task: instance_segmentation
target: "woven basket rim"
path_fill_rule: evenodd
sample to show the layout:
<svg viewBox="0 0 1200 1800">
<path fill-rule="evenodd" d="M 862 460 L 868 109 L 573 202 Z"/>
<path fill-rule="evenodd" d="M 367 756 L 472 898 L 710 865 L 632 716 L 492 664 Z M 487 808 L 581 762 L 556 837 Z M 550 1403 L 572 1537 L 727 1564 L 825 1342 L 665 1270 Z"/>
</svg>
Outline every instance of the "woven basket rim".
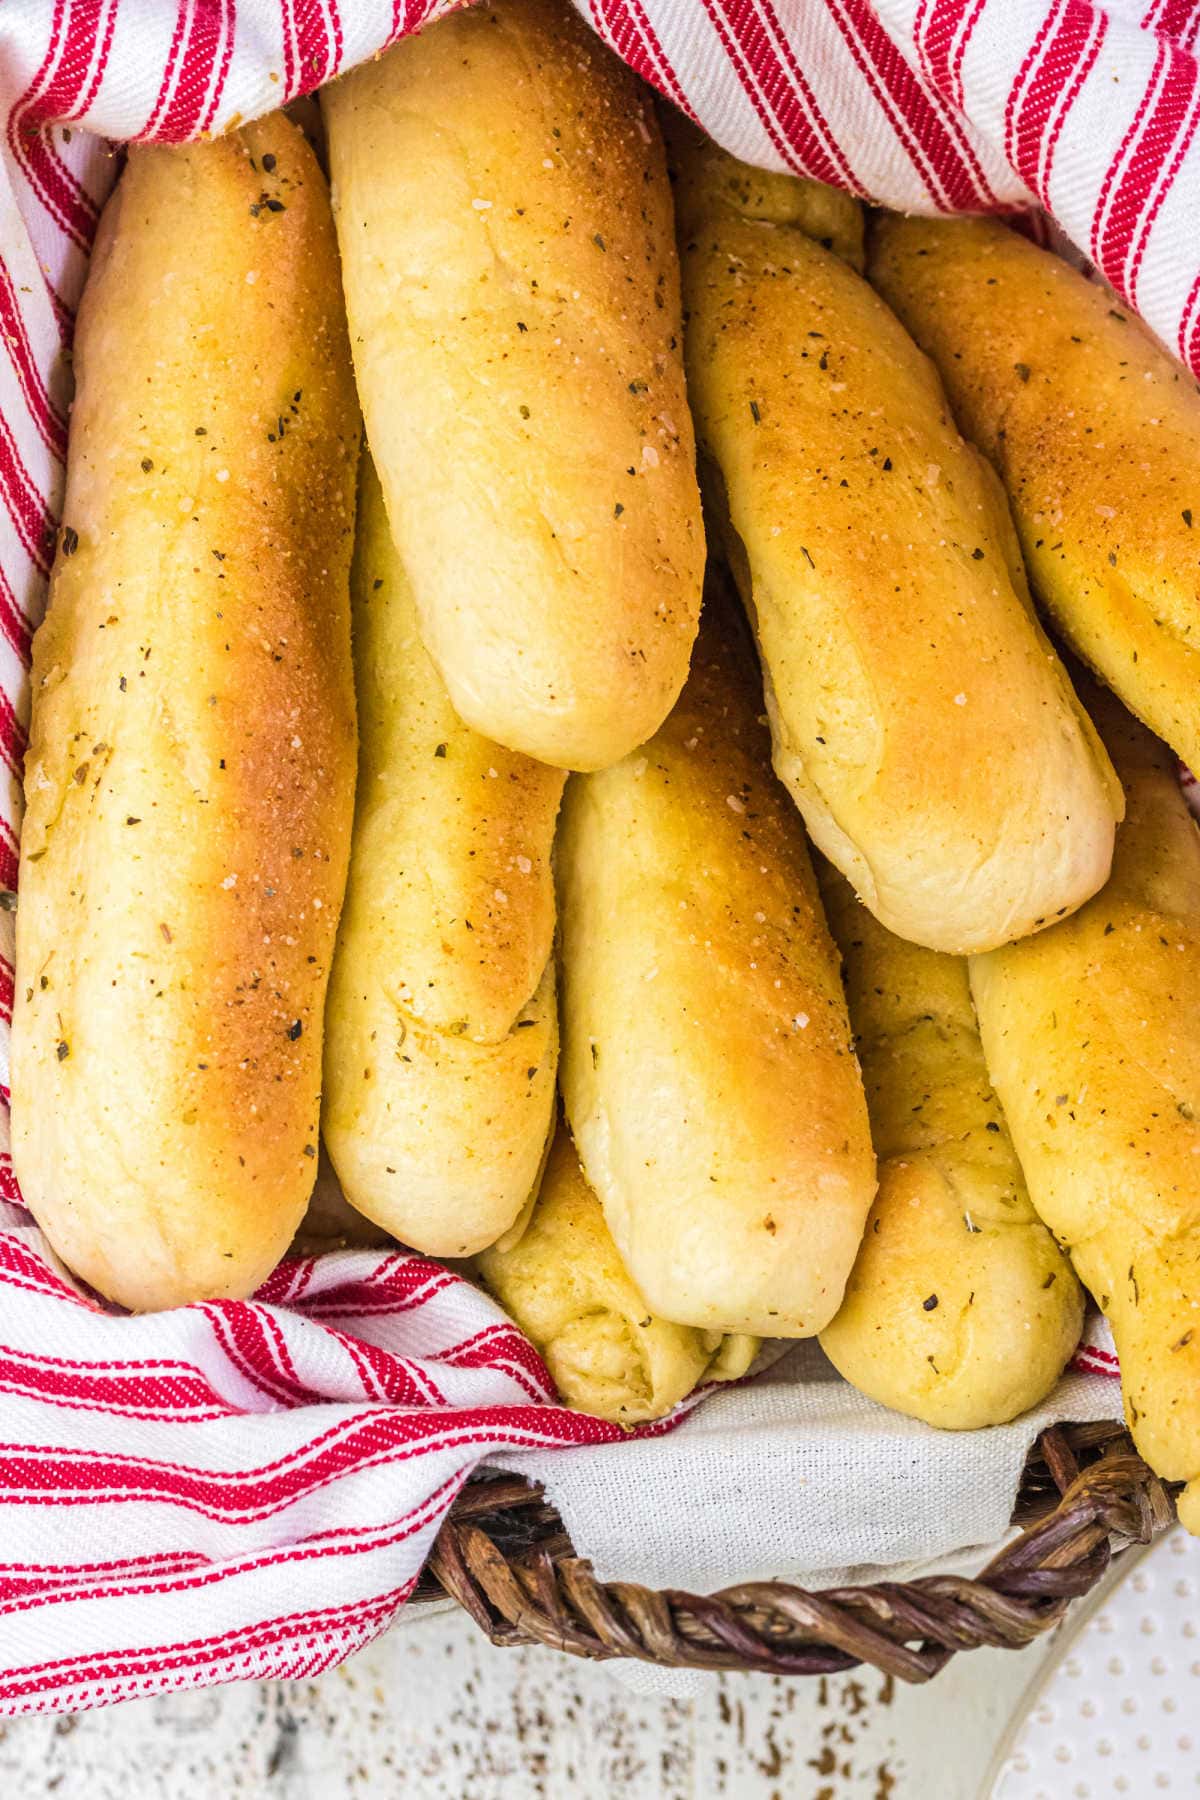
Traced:
<svg viewBox="0 0 1200 1800">
<path fill-rule="evenodd" d="M 577 1556 L 558 1514 L 540 1486 L 519 1476 L 490 1476 L 467 1484 L 441 1529 L 413 1604 L 448 1595 L 498 1647 L 542 1644 L 585 1659 L 634 1659 L 663 1667 L 821 1677 L 865 1664 L 906 1683 L 925 1683 L 961 1652 L 985 1646 L 1020 1649 L 1059 1624 L 1074 1601 L 1093 1590 L 1123 1549 L 1151 1542 L 1174 1521 L 1174 1493 L 1141 1459 L 1125 1426 L 1106 1421 L 1053 1427 L 1041 1433 L 1026 1463 L 1013 1521 L 1022 1531 L 973 1578 L 947 1574 L 814 1591 L 780 1581 L 744 1583 L 707 1596 L 597 1580 L 589 1562 Z"/>
</svg>

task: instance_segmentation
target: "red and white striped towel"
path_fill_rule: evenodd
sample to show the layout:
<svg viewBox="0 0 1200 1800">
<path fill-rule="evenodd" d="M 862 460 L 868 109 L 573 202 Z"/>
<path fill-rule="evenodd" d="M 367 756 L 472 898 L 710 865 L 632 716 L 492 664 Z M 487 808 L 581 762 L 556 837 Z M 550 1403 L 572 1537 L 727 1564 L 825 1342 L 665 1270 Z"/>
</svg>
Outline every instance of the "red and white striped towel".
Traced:
<svg viewBox="0 0 1200 1800">
<path fill-rule="evenodd" d="M 172 1688 L 264 1675 L 305 1676 L 337 1662 L 382 1629 L 409 1595 L 442 1517 L 470 1472 L 487 1451 L 620 1442 L 623 1431 L 553 1404 L 553 1388 L 536 1352 L 486 1298 L 438 1265 L 407 1254 L 340 1252 L 284 1262 L 253 1303 L 202 1304 L 141 1318 L 113 1317 L 83 1300 L 54 1268 L 26 1212 L 0 1203 L 0 1714 L 84 1707 Z"/>
<path fill-rule="evenodd" d="M 412 1256 L 344 1253 L 284 1264 L 254 1304 L 214 1304 L 136 1320 L 95 1309 L 64 1280 L 19 1202 L 6 1152 L 7 1112 L 0 1109 L 0 1714 L 81 1705 L 247 1675 L 303 1675 L 332 1664 L 384 1627 L 410 1591 L 439 1520 L 466 1476 L 489 1451 L 619 1442 L 619 1431 L 557 1408 L 538 1357 L 486 1300 L 449 1273 Z M 638 71 L 743 158 L 816 176 L 906 209 L 951 211 L 1040 205 L 1174 351 L 1200 373 L 1199 0 L 588 0 L 592 26 Z M 14 887 L 30 632 L 41 611 L 61 488 L 70 390 L 66 354 L 97 215 L 116 170 L 108 140 L 192 137 L 256 115 L 322 83 L 441 10 L 433 0 L 8 0 L 0 11 L 0 672 L 0 886 Z M 0 913 L 0 1016 L 12 1008 L 12 919 Z M 7 1101 L 7 1035 L 0 1030 L 0 1086 Z M 1112 1354 L 1098 1339 L 1093 1371 Z"/>
</svg>

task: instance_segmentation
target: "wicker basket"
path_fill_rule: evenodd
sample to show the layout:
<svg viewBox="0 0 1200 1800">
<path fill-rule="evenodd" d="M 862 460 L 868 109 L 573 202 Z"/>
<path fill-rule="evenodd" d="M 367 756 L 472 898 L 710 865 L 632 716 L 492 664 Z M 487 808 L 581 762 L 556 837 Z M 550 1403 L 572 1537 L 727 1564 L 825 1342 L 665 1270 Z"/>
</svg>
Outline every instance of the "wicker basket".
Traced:
<svg viewBox="0 0 1200 1800">
<path fill-rule="evenodd" d="M 775 1581 L 750 1583 L 705 1596 L 597 1581 L 588 1563 L 576 1556 L 558 1515 L 537 1486 L 514 1476 L 480 1480 L 465 1488 L 440 1533 L 414 1603 L 448 1594 L 499 1647 L 541 1643 L 580 1657 L 637 1659 L 664 1667 L 826 1676 L 865 1663 L 908 1683 L 923 1683 L 938 1673 L 956 1653 L 985 1645 L 1018 1650 L 1060 1623 L 1072 1602 L 1094 1588 L 1123 1549 L 1152 1541 L 1175 1517 L 1171 1493 L 1142 1461 L 1123 1427 L 1106 1423 L 1052 1428 L 1041 1435 L 1027 1463 L 1013 1521 L 1023 1532 L 973 1579 L 938 1574 L 907 1582 L 811 1592 Z"/>
</svg>

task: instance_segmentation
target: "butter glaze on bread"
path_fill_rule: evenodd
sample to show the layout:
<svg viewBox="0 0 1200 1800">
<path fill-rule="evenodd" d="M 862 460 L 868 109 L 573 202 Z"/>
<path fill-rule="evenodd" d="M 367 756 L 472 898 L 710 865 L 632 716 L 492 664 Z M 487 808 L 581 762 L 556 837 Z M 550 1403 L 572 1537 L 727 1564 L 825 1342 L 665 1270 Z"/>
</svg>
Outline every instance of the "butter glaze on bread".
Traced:
<svg viewBox="0 0 1200 1800">
<path fill-rule="evenodd" d="M 939 368 L 962 426 L 991 460 L 1007 487 L 1034 591 L 1065 638 L 1139 716 L 1194 769 L 1200 764 L 1200 402 L 1193 376 L 1159 346 L 1109 290 L 996 221 L 881 218 L 872 243 L 871 277 Z"/>
<path fill-rule="evenodd" d="M 683 684 L 699 611 L 704 546 L 682 363 L 678 279 L 670 194 L 656 118 L 644 91 L 563 0 L 505 0 L 445 16 L 323 92 L 354 354 L 369 436 L 398 546 L 413 586 L 425 642 L 461 717 L 486 737 L 560 767 L 593 768 L 610 764 L 654 733 Z"/>
<path fill-rule="evenodd" d="M 777 771 L 801 808 L 813 839 L 890 931 L 950 954 L 988 948 L 1042 927 L 1095 893 L 1107 874 L 1120 801 L 1110 766 L 1033 615 L 995 476 L 957 431 L 936 374 L 891 313 L 854 271 L 797 227 L 745 214 L 708 151 L 702 181 L 689 174 L 679 189 L 690 394 L 711 480 L 712 517 L 723 530 L 762 652 Z"/>
<path fill-rule="evenodd" d="M 79 316 L 64 522 L 46 619 L 35 639 L 13 1030 L 13 1160 L 26 1200 L 64 1262 L 106 1296 L 136 1310 L 253 1291 L 287 1248 L 316 1177 L 323 1000 L 350 847 L 355 755 L 348 591 L 359 423 L 341 308 L 335 237 L 324 180 L 302 135 L 278 113 L 214 143 L 136 148 L 102 219 Z"/>
<path fill-rule="evenodd" d="M 838 1308 L 874 1190 L 874 1166 L 860 1075 L 852 1052 L 837 959 L 823 919 L 799 818 L 771 772 L 756 671 L 734 609 L 725 630 L 711 617 L 702 632 L 682 698 L 653 741 L 612 769 L 568 782 L 557 856 L 562 945 L 563 1095 L 576 1146 L 626 1267 L 654 1315 L 701 1329 L 776 1336 L 814 1335 Z"/>
<path fill-rule="evenodd" d="M 488 1288 L 543 1357 L 565 1404 L 626 1426 L 661 1417 L 705 1379 L 732 1379 L 746 1372 L 760 1347 L 757 1338 L 724 1336 L 670 1323 L 653 1315 L 621 1262 L 596 1196 L 588 1186 L 566 1126 L 560 1124 L 528 1226 L 515 1248 L 488 1250 L 477 1259 L 478 1270 Z"/>
<path fill-rule="evenodd" d="M 1110 1321 L 1120 1361 L 1128 1418 L 1140 1452 L 1161 1478 L 1190 1483 L 1180 1501 L 1180 1517 L 1192 1532 L 1200 1532 L 1200 835 L 1179 789 L 1172 756 L 1109 695 L 1096 690 L 1088 700 L 1127 791 L 1128 811 L 1117 838 L 1112 878 L 1105 890 L 1076 915 L 1045 934 L 971 961 L 970 978 L 987 1059 L 1037 1211 L 1068 1250 L 1077 1272 Z"/>
<path fill-rule="evenodd" d="M 866 265 L 862 206 L 852 194 L 818 181 L 758 168 L 733 157 L 670 105 L 659 102 L 659 116 L 663 127 L 676 210 L 681 219 L 691 219 L 717 196 L 744 218 L 800 229 L 861 273 Z"/>
<path fill-rule="evenodd" d="M 351 869 L 327 1006 L 323 1127 L 326 1145 L 349 1202 L 401 1240 L 428 1255 L 466 1256 L 492 1244 L 513 1222 L 535 1187 L 552 1124 L 557 1053 L 553 949 L 555 915 L 551 852 L 564 774 L 490 742 L 461 722 L 421 641 L 411 589 L 393 543 L 376 474 L 364 456 L 352 586 L 360 755 Z"/>
<path fill-rule="evenodd" d="M 843 877 L 825 862 L 817 871 L 827 918 L 840 951 L 879 1167 L 879 1189 L 842 1307 L 820 1341 L 840 1373 L 873 1399 L 944 1429 L 974 1429 L 1009 1421 L 1047 1396 L 1080 1340 L 1083 1296 L 1070 1264 L 1033 1210 L 1001 1108 L 989 1081 L 969 989 L 966 961 L 911 945 L 886 931 L 857 900 Z"/>
</svg>

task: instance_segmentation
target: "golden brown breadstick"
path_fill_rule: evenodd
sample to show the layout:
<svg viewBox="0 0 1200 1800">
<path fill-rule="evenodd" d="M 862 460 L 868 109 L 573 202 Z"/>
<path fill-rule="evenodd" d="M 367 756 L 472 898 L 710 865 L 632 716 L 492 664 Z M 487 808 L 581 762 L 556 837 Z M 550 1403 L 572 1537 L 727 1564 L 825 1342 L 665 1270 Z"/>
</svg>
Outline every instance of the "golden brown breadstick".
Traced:
<svg viewBox="0 0 1200 1800">
<path fill-rule="evenodd" d="M 863 208 L 852 194 L 817 181 L 762 169 L 736 159 L 674 109 L 663 104 L 659 108 L 677 211 L 682 219 L 692 219 L 717 195 L 742 217 L 772 225 L 797 227 L 861 273 L 865 265 Z"/>
<path fill-rule="evenodd" d="M 884 218 L 873 239 L 870 276 L 941 370 L 961 425 L 993 462 L 1007 487 L 1035 594 L 1072 645 L 1138 715 L 1193 767 L 1200 765 L 1200 401 L 1194 380 L 1105 288 L 997 221 Z"/>
<path fill-rule="evenodd" d="M 1112 772 L 1054 652 L 1035 622 L 994 475 L 958 433 L 933 369 L 864 280 L 795 225 L 760 218 L 720 176 L 720 158 L 706 150 L 704 166 L 679 186 L 689 385 L 701 446 L 711 472 L 712 516 L 723 529 L 762 652 L 776 769 L 800 806 L 814 840 L 889 930 L 945 953 L 984 949 L 1038 929 L 1095 893 L 1107 874 L 1120 802 Z"/>
<path fill-rule="evenodd" d="M 302 134 L 278 113 L 214 143 L 135 148 L 102 220 L 75 337 L 76 383 L 63 525 L 47 617 L 35 643 L 13 1038 L 13 1157 L 24 1195 L 63 1260 L 104 1294 L 136 1310 L 253 1291 L 287 1247 L 316 1176 L 323 1000 L 345 878 L 353 804 L 354 730 L 348 591 L 359 424 L 341 306 L 336 246 L 325 183 Z"/>
</svg>

